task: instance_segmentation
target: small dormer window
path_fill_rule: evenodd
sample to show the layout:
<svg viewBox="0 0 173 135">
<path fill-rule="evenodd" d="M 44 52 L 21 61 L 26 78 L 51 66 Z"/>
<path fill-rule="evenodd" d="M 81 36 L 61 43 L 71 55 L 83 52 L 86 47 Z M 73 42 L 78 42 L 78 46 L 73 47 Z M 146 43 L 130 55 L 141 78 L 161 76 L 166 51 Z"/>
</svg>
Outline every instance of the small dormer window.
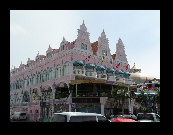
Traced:
<svg viewBox="0 0 173 135">
<path fill-rule="evenodd" d="M 102 50 L 102 55 L 107 56 L 107 51 L 106 50 Z"/>
<path fill-rule="evenodd" d="M 87 44 L 81 43 L 81 49 L 87 50 Z"/>
</svg>

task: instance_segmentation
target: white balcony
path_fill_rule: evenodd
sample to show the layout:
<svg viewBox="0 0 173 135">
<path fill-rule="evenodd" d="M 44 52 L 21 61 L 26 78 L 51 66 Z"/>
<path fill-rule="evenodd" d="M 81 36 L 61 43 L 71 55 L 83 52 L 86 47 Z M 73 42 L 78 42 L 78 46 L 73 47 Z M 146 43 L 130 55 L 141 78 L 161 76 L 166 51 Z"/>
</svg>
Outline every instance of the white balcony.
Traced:
<svg viewBox="0 0 173 135">
<path fill-rule="evenodd" d="M 107 74 L 97 74 L 97 78 L 100 79 L 107 80 Z"/>
<path fill-rule="evenodd" d="M 121 83 L 125 83 L 125 78 L 120 78 L 120 77 L 116 79 L 116 82 Z"/>
<path fill-rule="evenodd" d="M 86 71 L 82 69 L 74 69 L 73 72 L 74 75 L 83 76 L 85 76 L 85 73 Z"/>
<path fill-rule="evenodd" d="M 86 77 L 97 78 L 97 73 L 95 72 L 86 72 Z"/>
<path fill-rule="evenodd" d="M 107 82 L 108 81 L 116 81 L 116 76 L 108 76 Z"/>
<path fill-rule="evenodd" d="M 126 77 L 125 82 L 125 84 L 127 84 L 131 85 L 132 84 L 132 80 L 134 79 L 127 79 Z"/>
</svg>

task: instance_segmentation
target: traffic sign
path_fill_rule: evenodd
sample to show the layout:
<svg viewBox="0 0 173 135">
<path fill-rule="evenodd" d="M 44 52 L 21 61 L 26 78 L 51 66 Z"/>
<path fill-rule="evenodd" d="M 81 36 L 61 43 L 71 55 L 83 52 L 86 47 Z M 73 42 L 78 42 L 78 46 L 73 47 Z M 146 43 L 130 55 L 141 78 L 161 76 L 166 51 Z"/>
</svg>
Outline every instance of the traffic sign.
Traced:
<svg viewBox="0 0 173 135">
<path fill-rule="evenodd" d="M 75 102 L 74 104 L 73 102 L 71 105 L 71 108 L 75 108 L 76 106 Z"/>
</svg>

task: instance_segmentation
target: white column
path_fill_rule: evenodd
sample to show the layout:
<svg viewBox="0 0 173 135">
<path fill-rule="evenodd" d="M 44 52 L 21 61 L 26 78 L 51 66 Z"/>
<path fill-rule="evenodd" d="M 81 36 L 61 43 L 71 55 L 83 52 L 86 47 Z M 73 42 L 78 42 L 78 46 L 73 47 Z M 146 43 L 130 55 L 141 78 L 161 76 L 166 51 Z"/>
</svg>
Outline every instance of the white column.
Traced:
<svg viewBox="0 0 173 135">
<path fill-rule="evenodd" d="M 131 114 L 133 114 L 133 109 L 134 103 L 134 99 L 132 99 L 131 108 Z"/>
<path fill-rule="evenodd" d="M 53 100 L 55 99 L 55 91 L 52 91 L 52 115 L 53 117 L 54 109 L 54 104 Z"/>
<path fill-rule="evenodd" d="M 101 104 L 101 114 L 104 115 L 104 104 Z"/>
<path fill-rule="evenodd" d="M 71 112 L 71 103 L 69 103 L 69 112 Z"/>
</svg>

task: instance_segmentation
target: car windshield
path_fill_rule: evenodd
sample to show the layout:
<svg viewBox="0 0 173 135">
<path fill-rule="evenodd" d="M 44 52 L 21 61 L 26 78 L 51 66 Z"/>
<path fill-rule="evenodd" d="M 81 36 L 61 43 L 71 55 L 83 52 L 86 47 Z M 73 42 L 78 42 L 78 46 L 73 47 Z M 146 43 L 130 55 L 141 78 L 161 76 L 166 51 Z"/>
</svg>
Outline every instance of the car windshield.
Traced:
<svg viewBox="0 0 173 135">
<path fill-rule="evenodd" d="M 66 115 L 55 114 L 52 119 L 52 122 L 68 122 L 66 121 L 67 117 Z"/>
<path fill-rule="evenodd" d="M 98 122 L 110 122 L 108 119 L 103 116 L 97 116 L 98 120 Z"/>
<path fill-rule="evenodd" d="M 27 114 L 25 113 L 21 113 L 20 116 L 25 116 Z"/>
<path fill-rule="evenodd" d="M 71 116 L 70 119 L 69 123 L 70 122 L 98 122 L 96 120 L 96 116 Z"/>
<path fill-rule="evenodd" d="M 154 118 L 152 114 L 147 114 L 143 113 L 145 114 L 138 114 L 137 118 L 138 120 L 145 119 L 150 120 L 154 120 Z"/>
</svg>

